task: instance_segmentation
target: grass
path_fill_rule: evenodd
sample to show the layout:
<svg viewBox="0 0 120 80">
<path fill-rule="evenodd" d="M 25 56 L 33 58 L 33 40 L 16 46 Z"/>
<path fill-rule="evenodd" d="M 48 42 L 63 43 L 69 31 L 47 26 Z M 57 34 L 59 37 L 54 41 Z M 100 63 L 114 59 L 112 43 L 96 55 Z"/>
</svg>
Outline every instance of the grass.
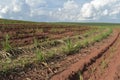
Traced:
<svg viewBox="0 0 120 80">
<path fill-rule="evenodd" d="M 63 49 L 64 52 L 68 54 L 72 53 L 74 50 L 74 46 L 71 40 L 70 39 L 69 37 L 65 43 L 65 47 Z"/>
<path fill-rule="evenodd" d="M 101 67 L 104 69 L 109 65 L 107 63 L 104 59 L 101 63 Z"/>
<path fill-rule="evenodd" d="M 110 34 L 109 30 L 111 29 L 109 29 L 105 32 L 103 32 L 98 35 L 97 35 L 90 37 L 83 39 L 85 40 L 80 40 L 79 42 L 79 40 L 76 42 L 74 42 L 69 38 L 68 37 L 66 41 L 65 39 L 65 45 L 61 46 L 60 45 L 57 49 L 56 47 L 55 50 L 50 50 L 45 52 L 38 48 L 39 45 L 38 40 L 34 39 L 35 53 L 35 58 L 33 55 L 32 59 L 30 58 L 22 58 L 19 60 L 15 60 L 9 63 L 5 62 L 1 62 L 2 65 L 6 67 L 2 68 L 4 70 L 12 68 L 15 68 L 17 66 L 23 66 L 29 63 L 32 63 L 38 60 L 39 61 L 44 61 L 49 58 L 51 57 L 55 57 L 54 56 L 57 52 L 57 54 L 61 53 L 60 54 L 62 53 L 70 55 L 79 51 L 82 47 L 86 47 L 87 46 L 93 42 L 97 41 L 93 38 L 95 38 L 99 36 L 105 36 L 101 38 L 103 39 L 109 35 L 107 34 Z M 100 37 L 99 39 L 101 39 Z"/>
<path fill-rule="evenodd" d="M 51 27 L 50 32 L 62 32 L 66 30 L 63 28 L 52 28 Z"/>
<path fill-rule="evenodd" d="M 44 32 L 42 28 L 40 30 L 38 27 L 35 31 L 35 33 L 43 33 Z"/>
<path fill-rule="evenodd" d="M 90 37 L 91 38 L 87 38 L 81 41 L 75 42 L 77 43 L 71 43 L 73 42 L 69 39 L 67 40 L 65 45 L 63 49 L 63 52 L 66 54 L 74 54 L 74 53 L 79 51 L 82 47 L 86 47 L 90 44 L 93 43 L 98 42 L 110 35 L 112 33 L 112 29 L 108 29 L 108 31 L 106 32 L 104 32 L 96 36 Z"/>
<path fill-rule="evenodd" d="M 37 39 L 34 39 L 34 43 L 36 56 L 39 61 L 44 61 L 45 59 L 44 53 L 38 48 L 38 43 Z"/>
<path fill-rule="evenodd" d="M 84 80 L 81 72 L 79 72 L 79 80 Z"/>
<path fill-rule="evenodd" d="M 2 42 L 3 50 L 6 51 L 6 52 L 11 50 L 12 48 L 9 41 L 10 37 L 8 34 L 5 36 L 5 41 Z"/>
<path fill-rule="evenodd" d="M 108 62 L 103 59 L 100 64 L 101 69 L 101 73 L 100 71 L 101 75 L 104 73 L 106 67 L 107 69 L 108 65 Z"/>
<path fill-rule="evenodd" d="M 112 29 L 111 28 L 109 29 L 105 32 L 104 32 L 101 34 L 92 38 L 91 38 L 89 42 L 94 43 L 95 42 L 99 42 L 103 39 L 110 35 L 112 33 Z"/>
</svg>

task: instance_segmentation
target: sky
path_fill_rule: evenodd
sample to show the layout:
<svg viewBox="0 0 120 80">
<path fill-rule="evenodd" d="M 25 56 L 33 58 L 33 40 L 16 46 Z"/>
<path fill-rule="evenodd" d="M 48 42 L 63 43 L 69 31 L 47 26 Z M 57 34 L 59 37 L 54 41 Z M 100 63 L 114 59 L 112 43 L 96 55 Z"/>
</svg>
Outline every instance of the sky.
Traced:
<svg viewBox="0 0 120 80">
<path fill-rule="evenodd" d="M 44 22 L 113 22 L 120 23 L 120 0 L 0 0 L 0 18 L 10 19 L 23 20 L 33 21 Z"/>
</svg>

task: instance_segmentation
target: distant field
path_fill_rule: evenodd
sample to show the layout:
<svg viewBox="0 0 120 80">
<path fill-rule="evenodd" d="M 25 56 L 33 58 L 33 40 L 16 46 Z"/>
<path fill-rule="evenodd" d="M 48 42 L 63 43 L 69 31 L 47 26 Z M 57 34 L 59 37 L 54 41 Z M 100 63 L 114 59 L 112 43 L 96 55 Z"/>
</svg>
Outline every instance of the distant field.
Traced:
<svg viewBox="0 0 120 80">
<path fill-rule="evenodd" d="M 61 72 L 61 75 L 64 70 L 67 70 L 68 67 L 82 59 L 84 60 L 84 56 L 89 55 L 90 55 L 90 51 L 91 51 L 95 50 L 96 45 L 98 50 L 102 48 L 98 46 L 111 43 L 113 38 L 120 32 L 119 28 L 120 24 L 110 23 L 82 23 L 54 22 L 49 22 L 51 23 L 45 22 L 36 22 L 24 21 L 14 20 L 0 19 L 0 70 L 0 79 L 5 80 L 40 80 L 53 79 L 55 75 Z M 84 78 L 81 74 L 76 76 L 81 76 Z M 72 77 L 76 79 L 75 75 Z M 72 80 L 72 78 L 68 78 L 70 79 Z M 78 73 L 79 71 L 75 72 Z"/>
</svg>

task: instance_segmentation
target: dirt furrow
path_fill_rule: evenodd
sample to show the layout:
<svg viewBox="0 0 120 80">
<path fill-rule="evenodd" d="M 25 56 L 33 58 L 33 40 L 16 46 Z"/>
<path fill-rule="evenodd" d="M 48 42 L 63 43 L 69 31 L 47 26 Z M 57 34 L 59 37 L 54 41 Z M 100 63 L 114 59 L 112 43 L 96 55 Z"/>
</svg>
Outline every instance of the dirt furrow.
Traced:
<svg viewBox="0 0 120 80">
<path fill-rule="evenodd" d="M 109 48 L 100 59 L 96 60 L 97 61 L 85 69 L 84 73 L 83 71 L 83 76 L 84 80 L 120 80 L 120 48 L 119 50 L 120 46 L 120 35 L 117 40 L 112 47 Z"/>
<path fill-rule="evenodd" d="M 95 60 L 102 56 L 102 55 L 105 51 L 109 49 L 109 47 L 113 45 L 118 38 L 119 32 L 117 31 L 112 32 L 114 33 L 110 39 L 107 41 L 109 42 L 101 43 L 101 46 L 100 46 L 96 48 L 95 49 L 96 46 L 93 47 L 95 48 L 90 51 L 91 52 L 89 56 L 88 54 L 85 58 L 81 59 L 75 63 L 70 65 L 63 71 L 59 73 L 58 73 L 51 78 L 51 80 L 66 80 L 71 79 L 72 80 L 76 80 L 75 77 L 76 79 L 76 75 L 74 75 L 78 73 L 76 72 L 83 71 L 85 68 L 86 67 L 90 65 L 95 62 Z"/>
</svg>

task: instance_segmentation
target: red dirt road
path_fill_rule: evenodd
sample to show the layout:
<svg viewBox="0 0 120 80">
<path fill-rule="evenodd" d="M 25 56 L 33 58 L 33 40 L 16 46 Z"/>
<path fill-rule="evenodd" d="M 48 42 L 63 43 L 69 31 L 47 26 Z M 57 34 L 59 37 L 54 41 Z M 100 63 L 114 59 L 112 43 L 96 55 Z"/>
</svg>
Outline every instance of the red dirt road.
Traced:
<svg viewBox="0 0 120 80">
<path fill-rule="evenodd" d="M 99 48 L 95 48 L 97 46 L 95 46 L 94 45 L 94 49 L 91 50 L 90 53 L 91 51 L 90 55 L 88 55 L 84 58 L 73 64 L 72 64 L 68 67 L 64 71 L 57 74 L 52 77 L 51 80 L 70 80 L 68 79 L 73 80 L 79 80 L 77 77 L 76 79 L 76 75 L 79 71 L 83 72 L 83 80 L 100 80 L 98 79 L 103 80 L 114 80 L 114 78 L 116 74 L 116 78 L 120 77 L 120 74 L 118 74 L 117 70 L 120 65 L 120 40 L 119 31 L 117 31 L 115 30 L 112 35 L 112 37 L 107 41 L 109 42 L 102 43 L 101 46 L 97 47 Z M 103 57 L 105 58 L 109 57 L 110 56 L 106 53 L 108 52 L 112 51 L 109 49 L 114 48 L 117 50 L 114 52 L 113 53 L 114 57 L 111 60 L 111 62 L 106 69 L 106 72 L 103 72 L 107 74 L 102 75 L 100 75 L 104 73 L 100 73 L 101 69 L 99 68 L 100 66 L 101 61 L 98 61 Z M 98 72 L 94 71 L 96 70 L 96 68 L 98 68 Z M 103 65 L 104 65 L 108 64 L 104 62 Z M 105 57 L 104 57 L 105 55 L 106 54 L 108 55 Z M 91 69 L 90 65 L 91 67 L 92 65 L 92 71 Z M 117 79 L 115 79 L 115 80 L 119 80 Z M 94 64 L 96 65 L 93 65 Z M 94 69 L 95 67 L 95 70 Z"/>
</svg>

